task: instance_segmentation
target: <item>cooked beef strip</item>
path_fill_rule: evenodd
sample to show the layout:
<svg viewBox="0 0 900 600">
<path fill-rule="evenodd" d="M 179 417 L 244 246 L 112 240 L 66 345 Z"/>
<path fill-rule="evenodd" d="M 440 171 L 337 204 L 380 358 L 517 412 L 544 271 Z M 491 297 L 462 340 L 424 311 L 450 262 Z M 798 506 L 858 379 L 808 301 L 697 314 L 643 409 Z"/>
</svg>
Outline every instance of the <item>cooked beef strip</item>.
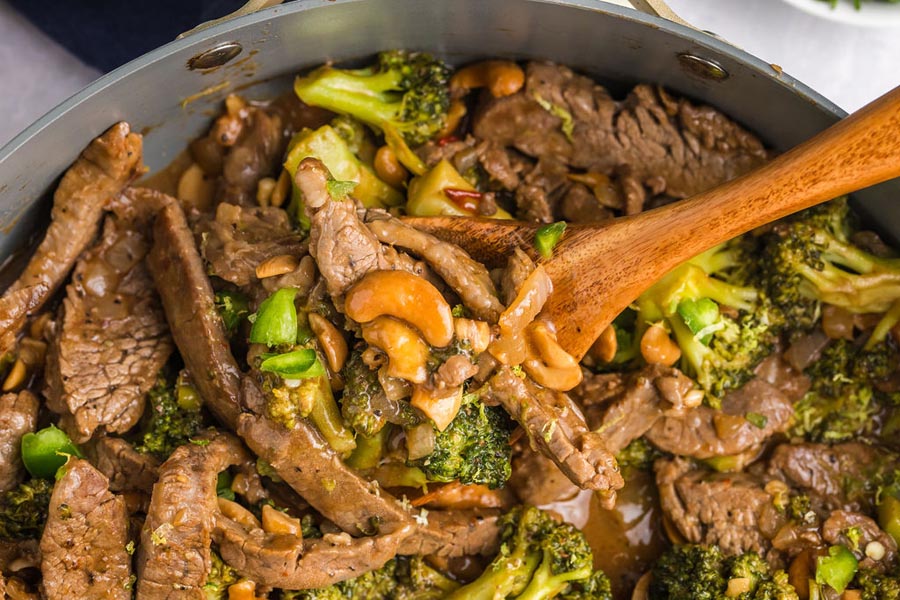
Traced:
<svg viewBox="0 0 900 600">
<path fill-rule="evenodd" d="M 213 291 L 182 209 L 177 203 L 170 203 L 159 214 L 153 227 L 153 245 L 147 257 L 147 264 L 161 298 L 166 317 L 173 337 L 188 370 L 206 405 L 222 424 L 234 429 L 240 410 L 240 371 L 232 355 L 222 320 L 215 307 Z"/>
<path fill-rule="evenodd" d="M 240 136 L 225 157 L 217 197 L 228 203 L 250 206 L 255 204 L 256 190 L 259 180 L 274 173 L 285 148 L 285 139 L 281 115 L 274 113 L 270 114 L 265 109 L 251 106 L 246 108 L 244 113 L 245 117 Z"/>
<path fill-rule="evenodd" d="M 319 270 L 326 282 L 329 293 L 335 298 L 340 296 L 367 273 L 380 268 L 383 260 L 381 247 L 375 236 L 359 219 L 354 203 L 349 199 L 342 201 L 333 201 L 325 187 L 330 175 L 326 167 L 318 159 L 306 158 L 300 164 L 294 179 L 305 199 L 305 209 L 310 219 L 309 252 L 315 258 Z"/>
<path fill-rule="evenodd" d="M 106 203 L 116 196 L 140 170 L 142 142 L 139 135 L 130 133 L 128 123 L 120 122 L 91 142 L 65 174 L 55 192 L 50 225 L 43 240 L 22 273 L 0 298 L 0 353 L 10 352 L 27 317 L 39 310 L 64 280 L 78 257 L 94 238 Z"/>
<path fill-rule="evenodd" d="M 110 436 L 101 436 L 92 442 L 86 449 L 89 457 L 98 470 L 109 479 L 109 489 L 115 492 L 132 491 L 139 491 L 150 493 L 158 478 L 158 470 L 161 462 L 152 455 L 138 452 L 129 442 L 121 438 Z"/>
<path fill-rule="evenodd" d="M 872 568 L 882 571 L 888 566 L 893 564 L 897 554 L 897 544 L 892 536 L 883 531 L 873 519 L 858 513 L 840 510 L 833 511 L 822 525 L 822 537 L 829 544 L 833 545 L 840 544 L 849 549 L 853 550 L 860 562 L 860 568 Z M 873 542 L 880 543 L 885 551 L 883 559 L 876 561 L 865 555 L 866 547 Z M 852 528 L 858 529 L 860 535 L 858 540 L 851 540 L 847 532 Z"/>
<path fill-rule="evenodd" d="M 366 223 L 368 227 L 379 241 L 385 244 L 400 246 L 423 258 L 435 273 L 441 277 L 459 296 L 466 307 L 470 309 L 475 317 L 492 323 L 496 323 L 504 308 L 497 296 L 497 292 L 484 265 L 475 261 L 458 246 L 440 240 L 436 237 L 405 224 L 382 212 Z"/>
<path fill-rule="evenodd" d="M 512 369 L 504 366 L 499 369 L 483 388 L 482 399 L 489 403 L 500 403 L 513 418 L 521 424 L 528 434 L 530 440 L 540 451 L 553 460 L 562 471 L 579 487 L 603 492 L 607 504 L 614 502 L 616 490 L 625 485 L 613 455 L 607 448 L 602 436 L 589 430 L 578 407 L 565 395 L 541 388 L 527 380 L 516 376 Z"/>
<path fill-rule="evenodd" d="M 196 229 L 201 241 L 200 246 L 203 257 L 209 267 L 209 274 L 219 277 L 240 287 L 246 286 L 257 280 L 255 270 L 259 264 L 272 257 L 286 254 L 299 258 L 307 252 L 307 244 L 293 228 L 285 211 L 275 207 L 258 207 L 248 208 L 224 202 L 217 206 L 214 218 L 201 219 Z"/>
<path fill-rule="evenodd" d="M 153 489 L 151 501 L 143 528 L 136 562 L 138 579 L 137 598 L 151 600 L 166 598 L 206 598 L 203 588 L 211 566 L 211 545 L 215 516 L 219 513 L 216 490 L 218 474 L 229 467 L 247 462 L 250 458 L 238 440 L 229 434 L 213 433 L 206 438 L 207 445 L 187 444 L 177 448 L 159 469 L 159 478 Z"/>
<path fill-rule="evenodd" d="M 685 414 L 684 396 L 694 388 L 694 383 L 677 369 L 652 365 L 625 377 L 617 375 L 592 376 L 591 383 L 580 386 L 579 394 L 583 397 L 587 421 L 593 430 L 602 435 L 611 452 L 616 453 L 625 448 L 629 443 L 645 434 L 665 415 L 672 415 L 677 418 Z M 592 387 L 594 395 L 589 398 L 584 398 L 585 391 Z M 605 387 L 599 384 L 603 377 L 606 381 Z"/>
<path fill-rule="evenodd" d="M 792 403 L 797 401 L 805 395 L 810 386 L 810 379 L 805 375 L 796 371 L 778 354 L 773 354 L 762 361 L 755 369 L 756 376 L 766 381 L 781 391 Z"/>
<path fill-rule="evenodd" d="M 773 435 L 786 430 L 793 415 L 793 407 L 789 399 L 775 387 L 756 377 L 738 390 L 729 392 L 722 401 L 721 411 L 702 405 L 677 416 L 662 416 L 646 433 L 647 439 L 660 449 L 674 454 L 702 459 L 718 456 L 734 455 L 756 448 Z M 748 420 L 747 414 L 765 420 L 762 427 Z"/>
<path fill-rule="evenodd" d="M 382 527 L 377 536 L 355 538 L 346 533 L 326 534 L 321 539 L 305 540 L 301 537 L 287 534 L 269 534 L 258 528 L 248 530 L 230 519 L 218 518 L 214 535 L 222 559 L 243 576 L 259 584 L 290 590 L 319 588 L 359 576 L 365 572 L 379 568 L 396 555 L 399 541 L 409 536 L 413 528 L 412 523 L 395 524 Z"/>
<path fill-rule="evenodd" d="M 173 344 L 161 305 L 145 262 L 149 244 L 147 222 L 128 222 L 110 214 L 106 219 L 101 240 L 79 259 L 67 290 L 55 332 L 50 341 L 45 370 L 45 391 L 48 407 L 62 416 L 61 424 L 74 441 L 80 443 L 89 439 L 97 429 L 123 434 L 135 425 L 143 413 L 145 393 L 155 384 L 157 374 L 173 352 Z"/>
<path fill-rule="evenodd" d="M 515 195 L 518 216 L 524 220 L 551 223 L 554 219 L 554 211 L 570 187 L 570 183 L 567 177 L 568 170 L 565 164 L 553 156 L 544 156 L 539 158 L 537 165 L 523 176 L 521 185 L 516 188 Z"/>
<path fill-rule="evenodd" d="M 575 168 L 609 175 L 626 165 L 637 182 L 676 198 L 691 196 L 746 172 L 765 161 L 767 155 L 758 139 L 711 107 L 695 105 L 686 100 L 674 98 L 661 89 L 642 84 L 635 87 L 624 101 L 616 102 L 603 87 L 565 67 L 545 62 L 532 62 L 527 65 L 525 87 L 515 95 L 490 100 L 474 115 L 473 130 L 476 137 L 504 146 L 511 146 L 531 157 L 553 159 Z M 571 133 L 566 134 L 560 112 L 567 112 L 571 118 Z M 552 104 L 553 112 L 541 106 L 542 102 Z"/>
<path fill-rule="evenodd" d="M 534 451 L 526 443 L 517 445 L 513 452 L 512 463 L 512 472 L 508 483 L 522 503 L 537 506 L 543 506 L 554 502 L 573 499 L 580 489 L 559 469 L 553 461 L 542 454 Z"/>
<path fill-rule="evenodd" d="M 872 475 L 889 456 L 873 446 L 857 442 L 849 442 L 832 446 L 812 443 L 781 444 L 772 452 L 765 469 L 766 475 L 782 480 L 809 495 L 813 507 L 821 511 L 830 511 L 840 509 L 851 511 L 871 511 L 874 506 L 874 491 L 869 483 Z"/>
<path fill-rule="evenodd" d="M 240 415 L 237 431 L 253 452 L 271 465 L 286 483 L 314 508 L 344 531 L 354 536 L 369 535 L 387 527 L 386 531 L 401 532 L 405 526 L 413 522 L 413 516 L 389 493 L 378 486 L 377 482 L 367 480 L 348 467 L 330 447 L 312 424 L 302 419 L 290 431 L 266 416 L 265 399 L 257 384 L 249 376 L 243 379 L 243 403 L 251 411 Z M 413 549 L 450 556 L 462 556 L 472 548 L 484 548 L 496 526 L 491 512 L 473 515 L 472 511 L 437 511 L 441 516 L 433 520 L 429 515 L 428 524 L 420 525 L 405 540 L 396 535 L 392 538 L 399 544 L 394 553 L 415 553 Z"/>
<path fill-rule="evenodd" d="M 378 483 L 368 481 L 346 466 L 313 425 L 304 419 L 299 419 L 295 427 L 289 430 L 269 418 L 266 413 L 265 399 L 257 384 L 249 377 L 245 377 L 242 384 L 243 402 L 251 412 L 242 414 L 238 421 L 237 431 L 251 449 L 274 468 L 281 478 L 317 510 L 343 530 L 355 536 L 374 534 L 373 520 L 390 524 L 411 522 L 411 517 L 392 496 L 379 488 Z"/>
<path fill-rule="evenodd" d="M 464 509 L 462 510 L 429 510 L 426 516 L 427 525 L 420 525 L 419 531 L 401 543 L 398 554 L 407 555 L 434 555 L 447 558 L 478 555 L 489 556 L 495 554 L 498 549 L 500 533 L 498 522 L 501 511 L 493 509 Z"/>
<path fill-rule="evenodd" d="M 65 468 L 65 473 L 54 486 L 48 511 L 48 519 L 40 541 L 42 581 L 44 598 L 67 600 L 75 598 L 131 599 L 131 557 L 126 549 L 128 541 L 128 517 L 124 500 L 109 491 L 107 479 L 84 459 L 70 459 Z"/>
<path fill-rule="evenodd" d="M 658 459 L 655 465 L 656 478 L 662 508 L 665 515 L 687 542 L 719 546 L 726 554 L 732 555 L 752 550 L 771 560 L 771 539 L 787 519 L 775 507 L 772 496 L 764 490 L 761 481 L 747 473 L 721 474 L 696 468 L 690 460 L 676 457 L 672 459 Z"/>
<path fill-rule="evenodd" d="M 0 396 L 0 492 L 4 492 L 13 488 L 20 482 L 22 473 L 21 452 L 21 440 L 24 435 L 35 430 L 40 406 L 37 398 L 30 392 L 26 390 L 16 393 L 8 393 Z"/>
<path fill-rule="evenodd" d="M 509 256 L 505 268 L 500 272 L 499 285 L 502 303 L 506 305 L 511 304 L 515 299 L 524 282 L 535 268 L 534 261 L 519 247 L 515 247 Z"/>
</svg>

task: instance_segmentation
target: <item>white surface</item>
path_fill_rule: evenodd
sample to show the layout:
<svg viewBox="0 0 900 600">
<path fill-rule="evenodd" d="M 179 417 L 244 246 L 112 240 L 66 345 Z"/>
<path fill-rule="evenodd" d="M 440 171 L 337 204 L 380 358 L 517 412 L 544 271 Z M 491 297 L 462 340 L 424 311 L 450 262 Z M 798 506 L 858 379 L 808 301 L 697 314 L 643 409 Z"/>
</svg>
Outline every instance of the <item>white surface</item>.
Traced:
<svg viewBox="0 0 900 600">
<path fill-rule="evenodd" d="M 846 23 L 875 27 L 900 26 L 900 4 L 876 1 L 864 0 L 861 10 L 857 8 L 852 0 L 839 0 L 835 6 L 831 6 L 831 3 L 818 0 L 783 0 L 803 10 L 820 17 Z"/>
<path fill-rule="evenodd" d="M 873 28 L 842 24 L 809 14 L 780 0 L 669 0 L 669 4 L 681 16 L 699 28 L 712 31 L 765 60 L 780 65 L 786 71 L 825 95 L 848 111 L 854 110 L 900 83 L 900 71 L 895 64 L 900 52 L 900 26 Z M 4 0 L 0 1 L 0 146 L 31 122 L 98 76 L 97 72 L 81 63 L 14 12 Z M 626 0 L 612 0 L 623 5 Z M 812 3 L 816 0 L 794 0 Z M 864 11 L 874 7 L 866 5 Z"/>
</svg>

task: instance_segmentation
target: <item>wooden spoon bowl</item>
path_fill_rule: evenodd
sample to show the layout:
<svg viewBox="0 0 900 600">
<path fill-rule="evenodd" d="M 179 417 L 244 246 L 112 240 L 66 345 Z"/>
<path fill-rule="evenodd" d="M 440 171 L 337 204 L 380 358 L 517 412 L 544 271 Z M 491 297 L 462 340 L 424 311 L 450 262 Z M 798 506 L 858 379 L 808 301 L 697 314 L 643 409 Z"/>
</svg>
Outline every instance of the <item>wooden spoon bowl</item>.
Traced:
<svg viewBox="0 0 900 600">
<path fill-rule="evenodd" d="M 900 86 L 845 119 L 752 172 L 689 199 L 629 217 L 593 224 L 571 224 L 549 260 L 543 262 L 555 286 L 544 312 L 555 323 L 560 344 L 579 360 L 613 319 L 651 285 L 677 265 L 714 246 L 767 223 L 844 194 L 900 176 Z M 505 260 L 515 246 L 534 252 L 534 237 L 538 224 L 499 220 L 450 217 L 405 218 L 406 222 L 465 248 L 474 258 L 490 264 Z"/>
</svg>

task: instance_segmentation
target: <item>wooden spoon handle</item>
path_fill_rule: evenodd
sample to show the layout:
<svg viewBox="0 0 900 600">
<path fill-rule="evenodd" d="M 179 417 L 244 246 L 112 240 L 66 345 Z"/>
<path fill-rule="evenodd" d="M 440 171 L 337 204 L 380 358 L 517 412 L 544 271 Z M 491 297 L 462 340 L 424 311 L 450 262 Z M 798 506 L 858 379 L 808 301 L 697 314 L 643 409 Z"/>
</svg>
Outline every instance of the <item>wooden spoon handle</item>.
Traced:
<svg viewBox="0 0 900 600">
<path fill-rule="evenodd" d="M 898 87 L 837 124 L 752 172 L 698 196 L 613 223 L 600 234 L 589 229 L 573 229 L 558 249 L 559 260 L 550 261 L 547 266 L 556 288 L 547 308 L 559 327 L 558 336 L 563 347 L 580 358 L 611 320 L 656 280 L 678 264 L 716 245 L 764 224 L 838 196 L 900 176 L 900 91 Z M 602 276 L 590 272 L 600 263 Z"/>
</svg>

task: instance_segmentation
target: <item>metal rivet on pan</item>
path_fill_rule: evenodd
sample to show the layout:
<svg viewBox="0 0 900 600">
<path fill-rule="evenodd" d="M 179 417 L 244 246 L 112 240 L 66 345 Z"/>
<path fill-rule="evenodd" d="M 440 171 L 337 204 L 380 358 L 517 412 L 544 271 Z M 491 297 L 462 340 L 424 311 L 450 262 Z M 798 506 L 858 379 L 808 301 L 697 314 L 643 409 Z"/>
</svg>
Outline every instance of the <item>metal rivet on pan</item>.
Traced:
<svg viewBox="0 0 900 600">
<path fill-rule="evenodd" d="M 686 53 L 682 53 L 678 55 L 679 61 L 683 68 L 689 73 L 703 78 L 721 81 L 729 77 L 729 73 L 720 64 L 713 60 Z"/>
<path fill-rule="evenodd" d="M 242 46 L 236 42 L 224 42 L 198 54 L 188 60 L 187 67 L 192 70 L 203 70 L 210 69 L 224 65 L 239 55 L 242 51 Z"/>
</svg>

